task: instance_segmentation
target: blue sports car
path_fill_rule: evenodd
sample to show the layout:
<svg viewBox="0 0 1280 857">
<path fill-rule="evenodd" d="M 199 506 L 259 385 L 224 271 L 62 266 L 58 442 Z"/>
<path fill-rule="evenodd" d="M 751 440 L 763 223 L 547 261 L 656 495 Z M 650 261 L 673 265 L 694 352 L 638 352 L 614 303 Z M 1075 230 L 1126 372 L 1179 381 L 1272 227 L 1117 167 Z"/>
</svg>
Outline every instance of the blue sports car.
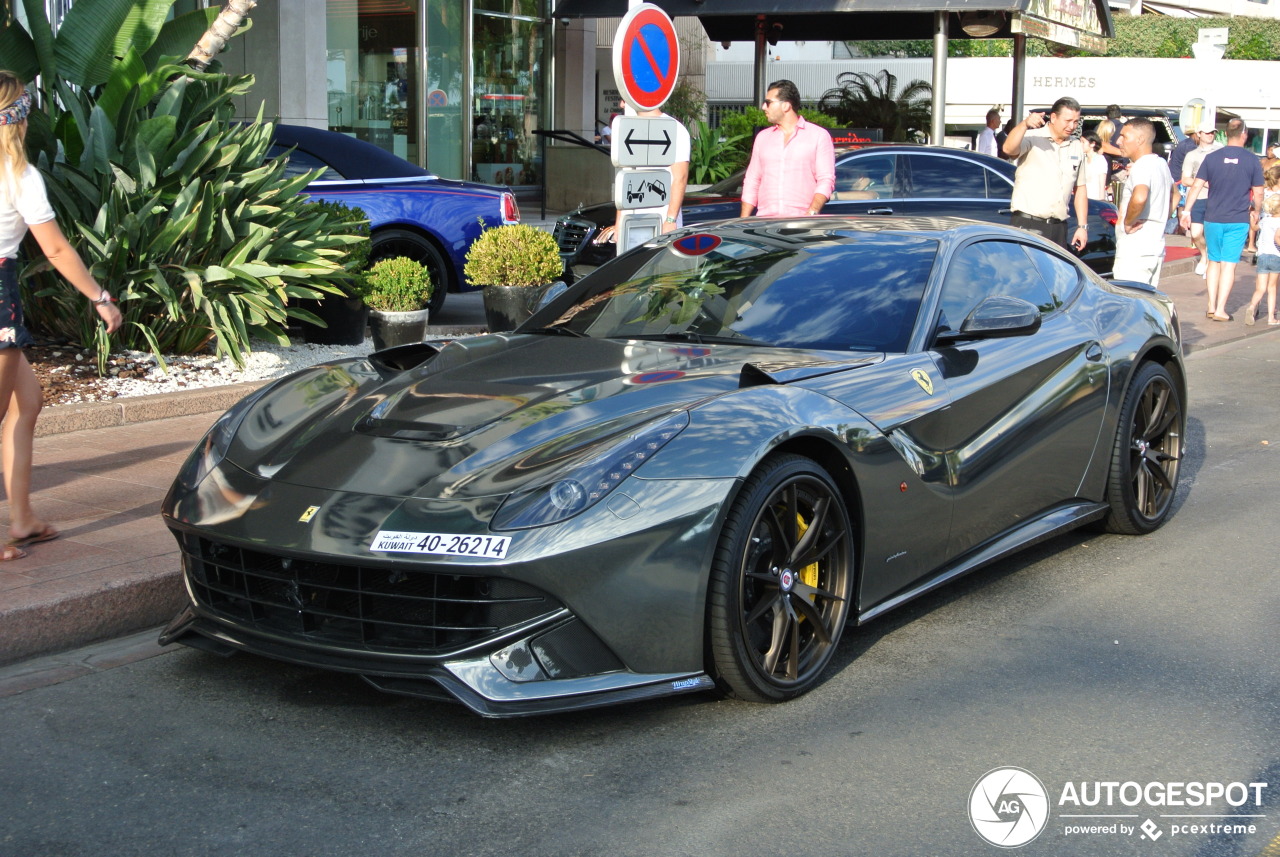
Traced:
<svg viewBox="0 0 1280 857">
<path fill-rule="evenodd" d="M 345 134 L 301 126 L 277 124 L 270 156 L 289 154 L 289 168 L 294 174 L 321 168 L 327 171 L 307 187 L 307 194 L 319 200 L 335 201 L 363 210 L 370 220 L 371 242 L 370 262 L 393 256 L 408 256 L 427 266 L 434 286 L 429 308 L 435 313 L 443 306 L 447 292 L 469 290 L 462 273 L 467 250 L 484 228 L 518 222 L 521 217 L 514 195 L 505 188 L 441 178 L 381 148 Z"/>
</svg>

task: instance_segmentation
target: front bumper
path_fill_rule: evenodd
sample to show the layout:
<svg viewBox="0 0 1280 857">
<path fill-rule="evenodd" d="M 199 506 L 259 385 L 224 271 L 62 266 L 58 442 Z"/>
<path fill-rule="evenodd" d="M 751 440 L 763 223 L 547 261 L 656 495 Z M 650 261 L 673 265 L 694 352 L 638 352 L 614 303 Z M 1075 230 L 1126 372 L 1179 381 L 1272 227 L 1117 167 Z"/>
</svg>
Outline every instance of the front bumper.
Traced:
<svg viewBox="0 0 1280 857">
<path fill-rule="evenodd" d="M 529 631 L 491 654 L 476 654 L 441 660 L 418 657 L 389 658 L 382 654 L 332 647 L 309 647 L 294 639 L 255 633 L 202 614 L 195 605 L 187 605 L 161 633 L 160 644 L 178 643 L 225 656 L 242 650 L 299 665 L 359 674 L 372 686 L 384 692 L 461 703 L 480 716 L 497 718 L 556 713 L 712 689 L 715 683 L 703 673 L 640 674 L 620 668 L 597 674 L 555 678 L 547 676 L 547 669 L 563 671 L 583 666 L 573 662 L 612 656 L 592 647 L 589 631 L 565 611 L 558 611 L 543 627 Z"/>
<path fill-rule="evenodd" d="M 485 716 L 513 716 L 595 706 L 712 687 L 704 673 L 703 634 L 706 576 L 720 512 L 733 480 L 631 480 L 607 500 L 562 524 L 513 532 L 510 553 L 502 561 L 379 553 L 368 547 L 378 529 L 433 532 L 445 507 L 454 510 L 447 532 L 474 528 L 489 515 L 460 502 L 416 501 L 309 489 L 282 483 L 242 484 L 247 499 L 231 510 L 212 498 L 237 469 L 224 464 L 192 493 L 175 489 L 164 514 L 181 547 L 190 607 L 171 624 L 162 639 L 227 653 L 242 649 L 293 663 L 357 673 L 385 691 L 456 699 Z M 310 505 L 318 511 L 305 524 L 285 512 Z"/>
</svg>

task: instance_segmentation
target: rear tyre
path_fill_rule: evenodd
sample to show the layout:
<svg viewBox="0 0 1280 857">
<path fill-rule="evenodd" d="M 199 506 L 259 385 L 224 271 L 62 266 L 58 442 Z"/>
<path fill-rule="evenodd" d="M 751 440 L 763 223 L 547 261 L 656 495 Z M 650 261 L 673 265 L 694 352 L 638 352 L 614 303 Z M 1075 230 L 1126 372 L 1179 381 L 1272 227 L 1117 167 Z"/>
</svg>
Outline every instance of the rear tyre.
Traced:
<svg viewBox="0 0 1280 857">
<path fill-rule="evenodd" d="M 853 588 L 853 530 L 842 497 L 831 477 L 812 461 L 794 454 L 770 459 L 751 475 L 729 511 L 712 567 L 708 600 L 709 670 L 725 694 L 753 702 L 780 702 L 803 694 L 816 685 L 834 653 L 848 615 Z"/>
<path fill-rule="evenodd" d="M 1139 368 L 1126 393 L 1112 457 L 1107 494 L 1111 510 L 1104 527 L 1110 532 L 1135 535 L 1150 533 L 1161 526 L 1169 515 L 1176 492 L 1185 427 L 1185 416 L 1177 386 L 1168 370 L 1156 363 L 1145 363 Z"/>
<path fill-rule="evenodd" d="M 394 228 L 378 230 L 372 235 L 368 264 L 372 264 L 383 259 L 399 256 L 407 257 L 417 261 L 428 269 L 432 286 L 432 294 L 427 307 L 433 316 L 443 308 L 451 282 L 450 271 L 442 254 L 430 240 L 409 230 Z"/>
</svg>

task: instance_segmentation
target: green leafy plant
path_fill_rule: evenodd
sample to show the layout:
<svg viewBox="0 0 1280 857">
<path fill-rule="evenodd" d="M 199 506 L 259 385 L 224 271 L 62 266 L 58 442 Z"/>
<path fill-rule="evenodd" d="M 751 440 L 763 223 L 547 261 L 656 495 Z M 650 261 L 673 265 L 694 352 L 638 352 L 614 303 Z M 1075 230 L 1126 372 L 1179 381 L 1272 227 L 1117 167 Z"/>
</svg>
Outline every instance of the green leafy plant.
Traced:
<svg viewBox="0 0 1280 857">
<path fill-rule="evenodd" d="M 737 152 L 739 145 L 747 136 L 742 134 L 722 137 L 717 131 L 711 129 L 706 122 L 700 121 L 696 123 L 696 133 L 692 139 L 690 174 L 691 181 L 696 184 L 708 184 L 722 180 L 732 174 L 733 153 Z"/>
<path fill-rule="evenodd" d="M 481 286 L 508 286 L 531 287 L 544 285 L 559 278 L 563 272 L 563 264 L 557 244 L 551 234 L 526 224 L 512 224 L 484 230 L 467 253 L 464 274 L 471 284 Z"/>
<path fill-rule="evenodd" d="M 378 260 L 364 275 L 361 296 L 370 309 L 382 312 L 409 312 L 419 310 L 426 306 L 431 294 L 432 286 L 428 269 L 420 263 L 407 257 L 397 256 Z"/>
<path fill-rule="evenodd" d="M 287 343 L 284 326 L 289 317 L 315 318 L 292 303 L 334 292 L 352 276 L 342 265 L 352 245 L 368 240 L 345 230 L 340 220 L 298 193 L 316 174 L 287 176 L 283 159 L 266 160 L 272 128 L 262 122 L 233 124 L 234 100 L 248 96 L 254 77 L 196 72 L 171 60 L 191 48 L 217 10 L 202 10 L 164 22 L 173 0 L 80 0 L 67 11 L 55 39 L 41 3 L 25 0 L 28 30 L 14 23 L 0 34 L 0 64 L 31 80 L 38 71 L 44 109 L 31 111 L 27 142 L 32 161 L 43 172 L 57 218 L 96 278 L 118 296 L 125 323 L 113 338 L 119 348 L 186 353 L 210 348 L 241 363 L 253 337 Z M 30 241 L 24 297 L 29 320 L 39 330 L 96 347 L 101 368 L 113 344 L 80 296 L 61 283 Z"/>
<path fill-rule="evenodd" d="M 771 124 L 759 106 L 750 106 L 740 113 L 727 113 L 722 116 L 719 128 L 720 134 L 726 139 L 735 139 L 734 143 L 723 148 L 724 163 L 727 168 L 726 176 L 745 168 L 749 161 L 755 133 L 757 128 L 766 127 Z M 799 113 L 805 120 L 826 128 L 834 128 L 839 123 L 832 117 L 813 108 L 801 108 Z"/>
</svg>

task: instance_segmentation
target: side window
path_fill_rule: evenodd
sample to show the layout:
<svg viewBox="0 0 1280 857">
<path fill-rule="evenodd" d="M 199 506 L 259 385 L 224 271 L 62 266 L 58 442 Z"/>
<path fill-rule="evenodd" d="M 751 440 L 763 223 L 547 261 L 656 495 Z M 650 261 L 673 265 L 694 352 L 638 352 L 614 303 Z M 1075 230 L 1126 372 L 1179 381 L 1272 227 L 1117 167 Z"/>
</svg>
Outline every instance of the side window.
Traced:
<svg viewBox="0 0 1280 857">
<path fill-rule="evenodd" d="M 854 155 L 837 164 L 835 191 L 837 199 L 872 199 L 899 196 L 895 191 L 897 156 L 885 155 L 858 156 Z"/>
<path fill-rule="evenodd" d="M 910 183 L 909 196 L 925 198 L 987 199 L 986 170 L 982 165 L 959 158 L 920 154 L 906 155 L 909 166 Z"/>
<path fill-rule="evenodd" d="M 1062 306 L 1074 297 L 1080 286 L 1081 273 L 1075 265 L 1063 259 L 1033 247 L 1023 245 L 1023 248 L 1047 285 L 1051 294 L 1055 308 Z"/>
<path fill-rule="evenodd" d="M 1033 303 L 1045 314 L 1055 309 L 1053 298 L 1039 276 L 1028 276 L 1027 258 L 1022 245 L 1013 242 L 997 241 L 984 241 L 964 247 L 953 256 L 943 286 L 941 304 L 942 316 L 940 322 L 942 326 L 957 330 L 969 314 L 984 298 L 995 295 L 1018 297 Z"/>
<path fill-rule="evenodd" d="M 268 151 L 268 158 L 275 158 L 288 153 L 288 161 L 284 172 L 285 176 L 291 178 L 316 169 L 325 169 L 324 173 L 320 175 L 317 181 L 340 181 L 344 178 L 341 174 L 319 159 L 297 148 L 290 153 L 288 148 L 272 144 Z"/>
</svg>

